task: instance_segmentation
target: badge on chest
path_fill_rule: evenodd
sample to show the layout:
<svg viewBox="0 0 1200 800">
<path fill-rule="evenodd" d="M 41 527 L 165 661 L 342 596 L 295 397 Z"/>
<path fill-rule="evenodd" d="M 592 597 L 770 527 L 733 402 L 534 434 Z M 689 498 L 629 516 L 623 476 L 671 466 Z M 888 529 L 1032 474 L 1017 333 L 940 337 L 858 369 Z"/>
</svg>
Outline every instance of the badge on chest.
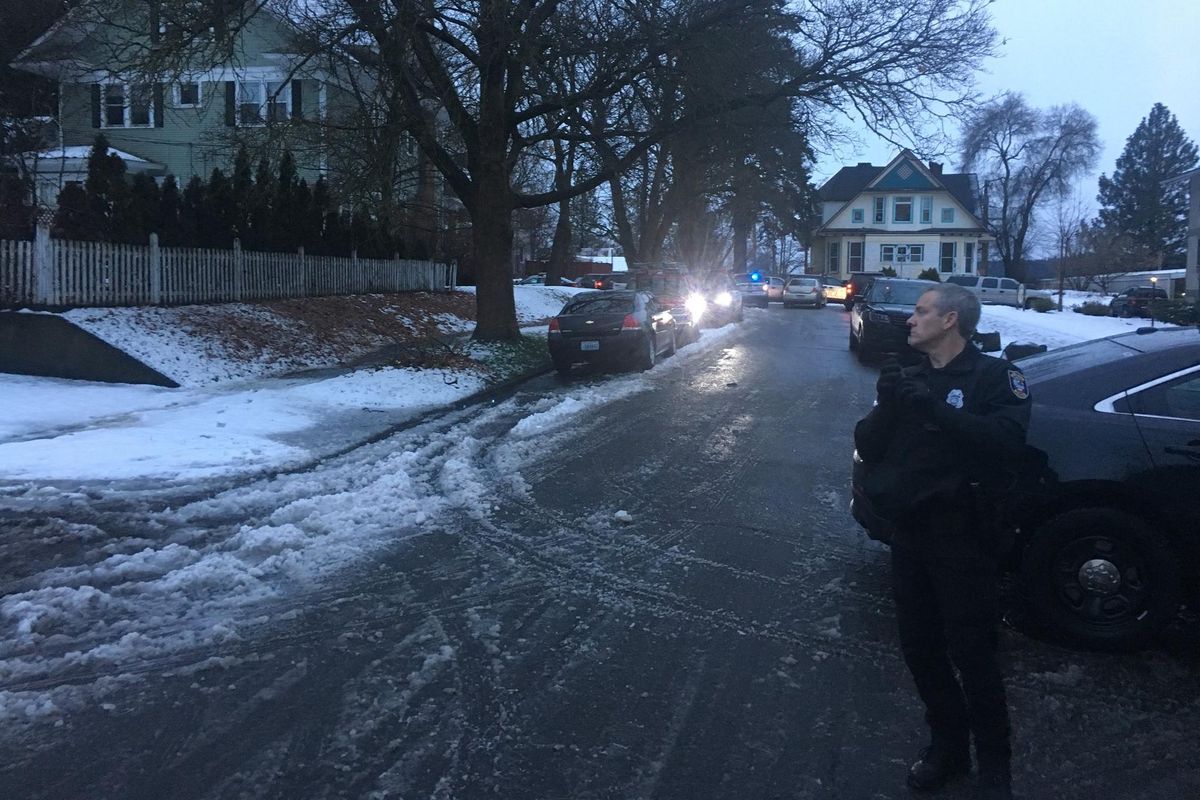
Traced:
<svg viewBox="0 0 1200 800">
<path fill-rule="evenodd" d="M 950 390 L 945 399 L 945 402 L 949 405 L 957 409 L 962 409 L 964 404 L 964 397 L 962 389 L 955 388 Z"/>
</svg>

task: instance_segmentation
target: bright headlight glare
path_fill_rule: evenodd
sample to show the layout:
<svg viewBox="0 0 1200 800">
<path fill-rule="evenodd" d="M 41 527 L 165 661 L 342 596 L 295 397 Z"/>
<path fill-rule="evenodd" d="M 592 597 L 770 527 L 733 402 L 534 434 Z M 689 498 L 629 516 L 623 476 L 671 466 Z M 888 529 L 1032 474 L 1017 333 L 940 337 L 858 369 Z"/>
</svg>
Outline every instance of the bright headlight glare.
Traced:
<svg viewBox="0 0 1200 800">
<path fill-rule="evenodd" d="M 685 306 L 695 319 L 700 319 L 707 306 L 707 302 L 704 297 L 698 294 L 691 294 L 685 302 Z"/>
<path fill-rule="evenodd" d="M 724 291 L 717 294 L 713 299 L 715 304 L 721 306 L 730 306 L 733 301 L 732 293 Z"/>
</svg>

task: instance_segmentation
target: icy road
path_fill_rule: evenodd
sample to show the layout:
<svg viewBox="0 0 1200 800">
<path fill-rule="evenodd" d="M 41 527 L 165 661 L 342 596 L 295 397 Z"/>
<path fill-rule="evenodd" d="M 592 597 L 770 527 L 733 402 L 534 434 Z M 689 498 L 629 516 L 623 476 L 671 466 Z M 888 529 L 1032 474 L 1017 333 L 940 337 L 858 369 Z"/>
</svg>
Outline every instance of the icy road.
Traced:
<svg viewBox="0 0 1200 800">
<path fill-rule="evenodd" d="M 897 649 L 884 549 L 868 541 L 847 515 L 850 429 L 871 403 L 875 376 L 846 353 L 847 317 L 841 310 L 787 311 L 773 307 L 640 375 L 537 379 L 495 402 L 433 416 L 307 469 L 236 485 L 19 487 L 7 490 L 0 505 L 0 798 L 31 799 L 436 798 L 440 800 L 903 798 L 903 769 L 924 738 L 921 712 Z M 1200 726 L 1200 662 L 1191 643 L 1133 655 L 1085 655 L 1005 629 L 1002 644 L 1014 719 L 1016 789 L 1023 798 L 1172 800 L 1200 796 L 1195 740 Z M 943 796 L 970 797 L 967 783 Z"/>
</svg>

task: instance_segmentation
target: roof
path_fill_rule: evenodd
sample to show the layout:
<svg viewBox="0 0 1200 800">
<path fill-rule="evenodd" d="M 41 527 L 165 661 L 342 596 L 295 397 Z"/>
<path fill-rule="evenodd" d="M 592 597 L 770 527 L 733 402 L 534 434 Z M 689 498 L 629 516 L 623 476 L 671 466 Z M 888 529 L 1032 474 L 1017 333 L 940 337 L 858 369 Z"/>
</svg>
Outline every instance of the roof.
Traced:
<svg viewBox="0 0 1200 800">
<path fill-rule="evenodd" d="M 818 197 L 823 202 L 847 202 L 852 200 L 865 190 L 887 167 L 876 166 L 863 162 L 853 166 L 844 167 L 819 188 Z M 973 215 L 978 215 L 977 193 L 975 187 L 977 183 L 975 175 L 970 173 L 945 173 L 931 176 L 938 182 L 965 208 Z"/>
</svg>

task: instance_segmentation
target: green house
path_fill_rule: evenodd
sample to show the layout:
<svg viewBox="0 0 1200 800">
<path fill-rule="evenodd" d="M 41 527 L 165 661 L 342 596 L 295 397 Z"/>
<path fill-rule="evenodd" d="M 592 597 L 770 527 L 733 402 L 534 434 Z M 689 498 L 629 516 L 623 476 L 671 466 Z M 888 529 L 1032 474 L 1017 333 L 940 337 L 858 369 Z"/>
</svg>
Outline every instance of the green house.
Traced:
<svg viewBox="0 0 1200 800">
<path fill-rule="evenodd" d="M 207 178 L 215 167 L 229 172 L 239 145 L 246 144 L 253 154 L 277 158 L 286 147 L 294 153 L 301 176 L 311 181 L 329 169 L 330 153 L 339 150 L 327 135 L 330 116 L 351 111 L 351 83 L 328 63 L 300 56 L 299 31 L 288 22 L 251 3 L 221 18 L 213 16 L 214 4 L 162 3 L 151 0 L 107 0 L 75 7 L 14 60 L 12 66 L 57 81 L 59 89 L 59 146 L 26 156 L 26 166 L 34 176 L 40 202 L 51 206 L 66 183 L 83 180 L 91 144 L 101 132 L 132 173 L 144 172 L 156 177 L 174 174 L 182 186 L 195 174 Z M 240 7 L 235 2 L 215 8 Z"/>
</svg>

